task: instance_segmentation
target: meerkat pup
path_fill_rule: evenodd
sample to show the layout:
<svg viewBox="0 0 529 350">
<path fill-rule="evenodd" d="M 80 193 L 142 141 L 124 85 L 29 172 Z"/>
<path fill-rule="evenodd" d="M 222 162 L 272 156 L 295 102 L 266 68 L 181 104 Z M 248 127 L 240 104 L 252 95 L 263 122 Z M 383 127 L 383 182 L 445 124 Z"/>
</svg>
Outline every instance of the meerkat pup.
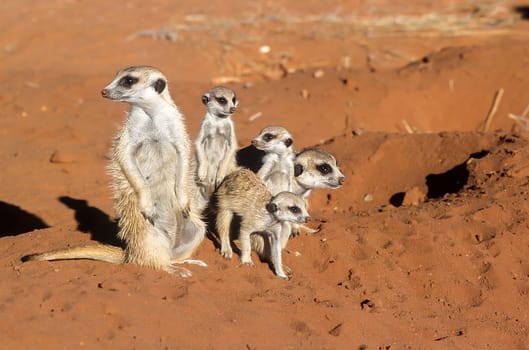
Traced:
<svg viewBox="0 0 529 350">
<path fill-rule="evenodd" d="M 282 279 L 289 279 L 284 271 L 282 263 L 282 250 L 287 241 L 290 234 L 290 223 L 305 223 L 309 217 L 304 200 L 299 196 L 289 192 L 281 192 L 273 197 L 260 179 L 251 171 L 247 169 L 242 169 L 234 171 L 226 177 L 216 192 L 218 207 L 216 225 L 221 244 L 221 256 L 230 260 L 233 254 L 230 242 L 230 225 L 235 214 L 241 218 L 240 226 L 239 239 L 241 250 L 241 263 L 252 266 L 251 251 L 253 245 L 260 257 L 271 262 L 274 268 L 275 274 Z M 251 244 L 251 234 L 258 234 L 264 237 L 261 241 L 265 244 Z M 269 247 L 266 249 L 267 242 Z"/>
<path fill-rule="evenodd" d="M 202 102 L 207 108 L 205 117 L 201 125 L 199 133 L 195 142 L 195 154 L 197 165 L 197 182 L 200 189 L 200 207 L 205 207 L 214 191 L 220 184 L 226 175 L 236 169 L 236 151 L 238 147 L 234 129 L 234 125 L 231 117 L 235 111 L 239 102 L 234 91 L 226 87 L 216 86 L 205 93 L 202 97 Z"/>
<path fill-rule="evenodd" d="M 294 176 L 294 163 L 295 153 L 292 146 L 293 142 L 292 136 L 285 128 L 278 126 L 269 126 L 261 130 L 257 137 L 252 140 L 252 145 L 258 149 L 265 152 L 262 165 L 257 174 L 259 178 L 263 181 L 270 192 L 273 195 L 283 191 L 292 191 L 292 187 Z"/>
<path fill-rule="evenodd" d="M 343 183 L 345 178 L 340 169 L 334 156 L 324 150 L 313 148 L 302 151 L 296 155 L 294 162 L 294 178 L 292 192 L 301 196 L 306 201 L 308 206 L 308 199 L 313 189 L 322 188 L 328 188 L 335 189 L 340 187 Z M 292 227 L 292 235 L 295 236 L 299 234 L 299 229 L 302 228 L 306 231 L 312 234 L 317 233 L 320 229 L 312 229 L 303 225 L 299 226 L 294 224 Z"/>
<path fill-rule="evenodd" d="M 191 275 L 188 270 L 174 265 L 186 261 L 193 253 L 202 241 L 205 234 L 205 225 L 191 200 L 195 194 L 196 188 L 190 167 L 190 140 L 184 125 L 183 116 L 171 98 L 165 76 L 155 68 L 147 66 L 132 66 L 119 71 L 114 80 L 101 91 L 102 96 L 111 100 L 129 103 L 130 108 L 123 127 L 114 139 L 111 162 L 109 168 L 112 179 L 115 209 L 119 218 L 119 231 L 118 236 L 124 243 L 124 249 L 100 244 L 61 250 L 27 256 L 24 260 L 94 259 L 114 263 L 131 263 L 172 272 L 177 272 L 184 276 Z"/>
</svg>

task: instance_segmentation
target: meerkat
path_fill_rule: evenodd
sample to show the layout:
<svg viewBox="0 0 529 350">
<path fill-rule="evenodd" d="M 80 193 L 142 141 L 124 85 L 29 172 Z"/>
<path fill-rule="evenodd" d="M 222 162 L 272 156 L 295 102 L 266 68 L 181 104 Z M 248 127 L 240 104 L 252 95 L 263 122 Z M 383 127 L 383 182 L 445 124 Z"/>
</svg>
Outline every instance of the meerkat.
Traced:
<svg viewBox="0 0 529 350">
<path fill-rule="evenodd" d="M 216 225 L 221 245 L 221 256 L 231 260 L 233 253 L 230 243 L 230 225 L 235 214 L 241 218 L 240 226 L 239 239 L 241 250 L 241 260 L 242 264 L 253 266 L 251 255 L 252 246 L 262 259 L 270 261 L 274 268 L 275 274 L 282 279 L 289 279 L 283 268 L 281 254 L 290 234 L 290 223 L 306 223 L 309 217 L 305 202 L 301 197 L 290 192 L 281 192 L 274 196 L 269 192 L 263 182 L 252 171 L 243 168 L 229 174 L 221 184 L 216 193 L 218 207 Z M 252 234 L 257 234 L 261 239 L 252 244 Z"/>
<path fill-rule="evenodd" d="M 308 206 L 308 199 L 313 189 L 322 188 L 329 188 L 334 189 L 338 188 L 343 184 L 345 177 L 341 171 L 334 156 L 322 149 L 312 148 L 303 151 L 297 154 L 294 161 L 294 179 L 292 192 L 301 196 L 306 201 Z M 305 226 L 292 225 L 292 235 L 295 236 L 299 234 L 299 229 L 302 228 L 306 231 L 312 234 L 319 232 L 319 229 L 312 229 Z"/>
<path fill-rule="evenodd" d="M 234 129 L 234 125 L 231 117 L 236 110 L 239 102 L 234 91 L 228 88 L 221 86 L 216 86 L 205 93 L 202 97 L 202 103 L 206 106 L 207 110 L 195 143 L 196 174 L 197 181 L 200 191 L 200 207 L 205 207 L 214 191 L 220 184 L 226 175 L 236 169 L 236 151 L 238 147 Z"/>
<path fill-rule="evenodd" d="M 259 135 L 252 140 L 252 145 L 265 152 L 263 159 L 263 163 L 257 174 L 265 184 L 272 195 L 276 194 L 283 191 L 292 191 L 294 176 L 294 164 L 295 152 L 293 149 L 293 140 L 291 134 L 284 128 L 280 126 L 268 126 L 260 131 Z"/>
<path fill-rule="evenodd" d="M 114 138 L 109 171 L 111 175 L 115 209 L 119 219 L 118 237 L 124 242 L 124 248 L 99 244 L 25 256 L 23 260 L 93 259 L 114 263 L 131 263 L 179 274 L 185 277 L 190 275 L 189 270 L 174 265 L 185 261 L 204 264 L 197 260 L 188 260 L 205 237 L 205 225 L 191 200 L 196 190 L 190 165 L 190 140 L 184 125 L 183 116 L 171 98 L 165 77 L 158 69 L 147 66 L 132 66 L 119 71 L 113 81 L 101 91 L 102 96 L 111 100 L 129 103 L 130 108 L 123 127 Z"/>
</svg>

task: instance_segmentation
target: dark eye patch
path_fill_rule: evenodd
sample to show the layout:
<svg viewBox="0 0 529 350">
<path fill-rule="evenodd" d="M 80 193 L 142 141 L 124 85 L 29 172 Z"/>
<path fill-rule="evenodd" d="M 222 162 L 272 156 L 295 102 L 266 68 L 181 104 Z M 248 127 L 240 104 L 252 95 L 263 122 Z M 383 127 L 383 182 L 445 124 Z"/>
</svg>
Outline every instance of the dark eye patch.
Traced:
<svg viewBox="0 0 529 350">
<path fill-rule="evenodd" d="M 222 105 L 226 105 L 228 101 L 227 100 L 226 98 L 221 96 L 222 97 L 215 97 L 218 103 Z"/>
<path fill-rule="evenodd" d="M 325 163 L 324 163 L 316 166 L 316 168 L 319 172 L 323 174 L 328 174 L 333 172 L 332 168 L 329 164 Z"/>
<path fill-rule="evenodd" d="M 125 88 L 129 88 L 131 87 L 139 81 L 139 78 L 134 77 L 130 76 L 126 76 L 122 78 L 121 78 L 118 84 L 118 85 L 123 87 Z"/>
<path fill-rule="evenodd" d="M 294 169 L 294 176 L 296 177 L 300 176 L 303 172 L 303 166 L 300 164 L 295 164 Z"/>
<path fill-rule="evenodd" d="M 288 207 L 289 211 L 293 213 L 293 214 L 297 214 L 301 213 L 301 209 L 299 207 L 295 206 L 292 206 Z"/>
<path fill-rule="evenodd" d="M 237 101 L 236 97 L 234 96 L 232 99 L 232 103 L 235 105 Z"/>
<path fill-rule="evenodd" d="M 264 141 L 268 142 L 274 139 L 275 137 L 276 139 L 276 135 L 270 133 L 266 133 L 263 137 Z"/>
</svg>

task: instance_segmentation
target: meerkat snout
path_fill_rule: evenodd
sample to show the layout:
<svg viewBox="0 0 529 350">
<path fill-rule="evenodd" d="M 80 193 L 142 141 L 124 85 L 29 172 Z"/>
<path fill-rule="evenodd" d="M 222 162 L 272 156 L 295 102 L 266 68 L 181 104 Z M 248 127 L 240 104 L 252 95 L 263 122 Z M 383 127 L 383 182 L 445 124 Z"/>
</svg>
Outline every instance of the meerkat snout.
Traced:
<svg viewBox="0 0 529 350">
<path fill-rule="evenodd" d="M 109 93 L 107 89 L 102 89 L 101 92 L 102 97 L 107 98 Z"/>
</svg>

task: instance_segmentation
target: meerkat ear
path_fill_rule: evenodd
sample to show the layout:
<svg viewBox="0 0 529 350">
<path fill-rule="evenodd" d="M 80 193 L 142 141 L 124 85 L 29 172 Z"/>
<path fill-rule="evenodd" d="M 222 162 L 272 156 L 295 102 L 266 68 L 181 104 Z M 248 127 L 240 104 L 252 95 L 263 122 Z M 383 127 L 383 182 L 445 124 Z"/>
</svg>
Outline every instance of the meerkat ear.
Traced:
<svg viewBox="0 0 529 350">
<path fill-rule="evenodd" d="M 209 101 L 209 96 L 208 94 L 204 94 L 202 97 L 202 103 L 205 105 L 207 105 Z"/>
<path fill-rule="evenodd" d="M 295 164 L 294 169 L 294 176 L 297 177 L 303 173 L 303 169 L 304 170 L 302 165 L 300 164 Z"/>
<path fill-rule="evenodd" d="M 165 80 L 161 79 L 156 80 L 153 86 L 156 92 L 160 94 L 165 89 L 166 85 L 166 84 Z"/>
<path fill-rule="evenodd" d="M 266 206 L 267 211 L 271 213 L 275 213 L 278 209 L 277 205 L 274 203 L 268 203 Z"/>
<path fill-rule="evenodd" d="M 284 142 L 286 146 L 286 147 L 290 147 L 292 145 L 293 141 L 291 138 L 289 138 Z"/>
</svg>

